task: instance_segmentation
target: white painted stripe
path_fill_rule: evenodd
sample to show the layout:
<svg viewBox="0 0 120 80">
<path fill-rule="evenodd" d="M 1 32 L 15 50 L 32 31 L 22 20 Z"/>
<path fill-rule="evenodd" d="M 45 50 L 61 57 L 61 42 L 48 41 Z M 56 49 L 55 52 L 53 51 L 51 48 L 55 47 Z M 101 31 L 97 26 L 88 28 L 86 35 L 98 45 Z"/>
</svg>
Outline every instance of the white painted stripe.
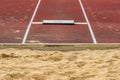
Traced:
<svg viewBox="0 0 120 80">
<path fill-rule="evenodd" d="M 85 22 L 75 22 L 75 24 L 84 25 L 88 24 Z"/>
<path fill-rule="evenodd" d="M 43 24 L 43 22 L 32 22 L 32 24 Z"/>
<path fill-rule="evenodd" d="M 84 22 L 75 22 L 75 24 L 82 25 L 86 25 L 88 23 Z M 32 24 L 43 24 L 43 22 L 32 22 Z"/>
<path fill-rule="evenodd" d="M 31 19 L 29 23 L 24 36 L 22 42 L 22 44 L 25 44 L 26 41 L 30 30 L 31 26 L 36 14 L 38 9 L 41 2 L 41 0 L 39 0 L 37 4 L 33 14 Z"/>
<path fill-rule="evenodd" d="M 81 0 L 79 0 L 80 5 L 85 18 L 88 25 L 89 30 L 94 44 L 97 44 L 97 42 L 93 31 L 90 23 L 87 16 L 86 12 L 84 8 Z"/>
</svg>

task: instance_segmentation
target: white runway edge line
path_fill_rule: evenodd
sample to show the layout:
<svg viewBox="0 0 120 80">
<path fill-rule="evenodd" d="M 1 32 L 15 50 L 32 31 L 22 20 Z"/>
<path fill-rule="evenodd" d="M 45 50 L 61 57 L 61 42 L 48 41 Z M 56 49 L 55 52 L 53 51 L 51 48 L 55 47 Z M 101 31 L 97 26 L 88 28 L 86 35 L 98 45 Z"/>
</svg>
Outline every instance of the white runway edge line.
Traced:
<svg viewBox="0 0 120 80">
<path fill-rule="evenodd" d="M 80 5 L 85 18 L 88 25 L 89 30 L 94 44 L 97 44 L 97 42 L 93 31 L 91 25 L 89 21 L 85 10 L 82 3 L 82 0 L 79 0 Z"/>
<path fill-rule="evenodd" d="M 41 0 L 39 0 L 37 4 L 33 14 L 31 19 L 29 23 L 24 36 L 22 42 L 22 44 L 25 44 L 30 30 L 31 26 L 36 14 L 38 9 L 41 2 Z"/>
</svg>

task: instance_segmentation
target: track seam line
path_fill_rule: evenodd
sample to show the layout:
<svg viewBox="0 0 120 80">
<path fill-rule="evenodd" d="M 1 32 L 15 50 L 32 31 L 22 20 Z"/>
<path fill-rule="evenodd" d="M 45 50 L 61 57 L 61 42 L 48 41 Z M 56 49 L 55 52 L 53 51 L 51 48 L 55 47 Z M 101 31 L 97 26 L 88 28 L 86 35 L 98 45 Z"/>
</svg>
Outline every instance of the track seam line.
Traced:
<svg viewBox="0 0 120 80">
<path fill-rule="evenodd" d="M 85 18 L 88 25 L 89 30 L 94 44 L 97 44 L 97 42 L 93 31 L 91 25 L 89 21 L 85 10 L 82 3 L 82 0 L 79 0 L 80 5 Z"/>
<path fill-rule="evenodd" d="M 34 11 L 31 19 L 29 23 L 25 33 L 22 41 L 22 44 L 25 44 L 30 30 L 32 23 L 36 15 L 38 9 L 41 2 L 41 0 L 39 0 Z"/>
</svg>

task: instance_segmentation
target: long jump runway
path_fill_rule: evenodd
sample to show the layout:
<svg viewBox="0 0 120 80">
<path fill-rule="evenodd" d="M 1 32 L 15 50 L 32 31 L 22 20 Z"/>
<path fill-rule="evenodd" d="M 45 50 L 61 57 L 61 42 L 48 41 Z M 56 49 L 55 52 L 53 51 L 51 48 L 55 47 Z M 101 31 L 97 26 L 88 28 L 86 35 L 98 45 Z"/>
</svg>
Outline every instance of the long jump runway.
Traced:
<svg viewBox="0 0 120 80">
<path fill-rule="evenodd" d="M 108 0 L 103 0 L 99 1 L 93 0 L 47 0 L 22 0 L 24 1 L 18 0 L 14 0 L 10 1 L 6 0 L 1 0 L 0 3 L 0 43 L 23 43 L 21 44 L 30 43 L 95 43 L 93 44 L 102 43 L 120 43 L 120 12 L 119 8 L 120 2 L 119 0 Z M 74 20 L 76 24 L 72 25 L 46 25 L 42 24 L 43 19 L 44 20 Z"/>
</svg>

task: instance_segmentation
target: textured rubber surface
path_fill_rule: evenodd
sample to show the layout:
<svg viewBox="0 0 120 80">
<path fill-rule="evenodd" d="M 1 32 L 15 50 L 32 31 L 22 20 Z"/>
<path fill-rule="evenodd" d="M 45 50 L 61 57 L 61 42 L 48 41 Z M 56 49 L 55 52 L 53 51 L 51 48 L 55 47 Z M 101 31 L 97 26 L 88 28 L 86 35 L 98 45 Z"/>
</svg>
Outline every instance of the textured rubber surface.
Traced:
<svg viewBox="0 0 120 80">
<path fill-rule="evenodd" d="M 29 34 L 27 38 L 27 43 L 34 43 L 32 42 L 39 43 L 37 42 L 44 43 L 92 43 L 92 42 L 89 30 L 87 25 L 78 0 L 41 0 L 41 3 L 37 11 L 37 13 L 33 22 L 41 22 L 44 20 L 73 20 L 76 22 L 82 22 L 86 24 L 72 25 L 41 25 L 32 24 Z M 86 12 L 91 25 L 98 43 L 120 43 L 120 0 L 81 0 L 85 9 Z M 36 5 L 37 5 L 38 0 L 11 0 L 13 1 L 7 0 L 0 0 L 0 43 L 21 43 L 24 35 L 29 23 L 33 13 Z"/>
<path fill-rule="evenodd" d="M 110 1 L 106 0 L 82 0 L 83 2 L 83 4 L 87 12 L 89 18 L 89 22 L 90 21 L 98 43 L 120 43 L 120 0 L 108 0 Z"/>
<path fill-rule="evenodd" d="M 89 31 L 86 25 L 61 25 L 63 26 L 59 25 L 33 25 L 31 28 L 31 30 L 28 37 L 27 42 L 30 43 L 92 43 L 92 42 L 91 35 L 90 37 Z"/>
<path fill-rule="evenodd" d="M 80 7 L 79 1 L 77 0 L 56 0 L 58 1 L 54 0 L 42 0 L 36 16 L 34 21 L 37 22 L 35 21 L 50 20 L 75 20 L 75 22 L 85 22 L 85 21 L 82 11 Z"/>
<path fill-rule="evenodd" d="M 0 43 L 21 43 L 22 41 L 22 39 L 23 37 L 27 27 L 30 19 L 32 15 L 34 9 L 37 3 L 37 1 L 35 0 L 11 0 L 13 1 L 9 0 L 0 0 Z"/>
</svg>

